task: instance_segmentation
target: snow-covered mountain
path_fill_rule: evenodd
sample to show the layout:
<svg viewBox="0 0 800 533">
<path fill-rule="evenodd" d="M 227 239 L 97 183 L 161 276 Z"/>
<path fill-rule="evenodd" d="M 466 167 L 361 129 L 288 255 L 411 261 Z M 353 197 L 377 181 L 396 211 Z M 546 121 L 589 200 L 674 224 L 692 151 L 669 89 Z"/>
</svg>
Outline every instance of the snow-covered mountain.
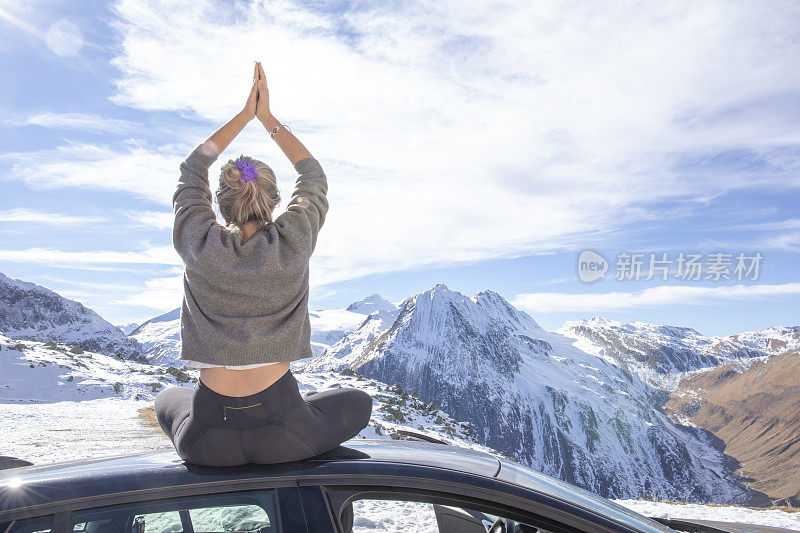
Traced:
<svg viewBox="0 0 800 533">
<path fill-rule="evenodd" d="M 794 506 L 800 502 L 800 458 L 800 444 L 795 437 L 800 429 L 800 335 L 800 326 L 779 326 L 727 336 L 705 337 L 693 329 L 636 322 L 624 323 L 598 318 L 589 320 L 568 322 L 558 331 L 575 339 L 575 346 L 617 364 L 624 370 L 669 393 L 669 399 L 664 406 L 665 414 L 678 423 L 697 427 L 711 432 L 719 441 L 718 447 L 740 464 L 735 473 L 745 477 L 747 486 L 768 495 L 774 501 Z"/>
<path fill-rule="evenodd" d="M 707 337 L 690 328 L 637 322 L 627 323 L 596 317 L 591 319 L 566 322 L 557 332 L 574 339 L 576 347 L 618 365 L 627 373 L 635 374 L 653 386 L 672 391 L 686 373 L 715 367 L 739 360 L 759 357 L 800 346 L 800 327 L 775 327 L 759 332 L 751 332 L 725 337 Z"/>
<path fill-rule="evenodd" d="M 158 367 L 144 363 L 123 360 L 97 352 L 84 351 L 70 344 L 12 339 L 0 333 L 0 366 L 3 370 L 0 377 L 0 398 L 5 402 L 49 402 L 99 399 L 109 397 L 125 399 L 152 399 L 158 391 L 166 385 L 190 382 L 197 379 L 178 369 Z"/>
<path fill-rule="evenodd" d="M 302 368 L 308 371 L 324 370 L 334 368 L 342 368 L 343 364 L 336 361 L 349 361 L 359 356 L 375 337 L 392 326 L 401 310 L 395 307 L 388 309 L 384 308 L 374 310 L 361 321 L 359 325 L 346 332 L 333 346 L 328 346 L 324 352 L 308 361 L 303 363 Z"/>
<path fill-rule="evenodd" d="M 648 496 L 716 502 L 748 502 L 760 496 L 744 486 L 732 472 L 730 462 L 714 447 L 715 437 L 700 429 L 676 425 L 659 410 L 667 395 L 617 364 L 577 348 L 571 338 L 543 330 L 529 315 L 516 309 L 495 292 L 485 291 L 469 298 L 440 284 L 407 300 L 392 324 L 382 330 L 367 320 L 362 327 L 372 329 L 366 334 L 358 329 L 308 365 L 307 369 L 349 370 L 386 383 L 396 383 L 475 428 L 478 441 L 539 470 L 608 497 Z"/>
<path fill-rule="evenodd" d="M 366 315 L 372 314 L 375 311 L 383 311 L 391 313 L 397 311 L 398 306 L 386 300 L 376 293 L 371 295 L 360 301 L 354 302 L 345 309 L 349 311 Z"/>
<path fill-rule="evenodd" d="M 800 326 L 775 326 L 759 331 L 739 333 L 728 338 L 733 342 L 739 342 L 753 349 L 776 355 L 782 354 L 787 352 L 800 350 Z"/>
<path fill-rule="evenodd" d="M 11 278 L 0 273 L 0 330 L 10 338 L 67 343 L 76 345 L 83 349 L 120 357 L 127 359 L 137 359 L 141 357 L 138 345 L 134 340 L 127 337 L 120 329 L 104 319 L 94 311 L 73 300 L 64 297 L 51 290 L 36 284 Z"/>
<path fill-rule="evenodd" d="M 142 352 L 149 363 L 165 366 L 180 366 L 186 364 L 179 359 L 181 342 L 180 331 L 180 307 L 155 317 L 144 322 L 128 335 L 140 344 Z"/>
<path fill-rule="evenodd" d="M 357 329 L 367 316 L 363 313 L 346 309 L 332 309 L 330 310 L 320 310 L 308 311 L 311 323 L 311 342 L 312 352 L 315 357 L 322 354 L 333 345 L 338 342 L 349 333 Z"/>
<path fill-rule="evenodd" d="M 138 328 L 140 324 L 135 322 L 131 322 L 131 323 L 117 325 L 118 328 L 126 335 L 128 335 Z"/>
<path fill-rule="evenodd" d="M 687 374 L 670 396 L 667 406 L 669 416 L 675 420 L 709 429 L 725 443 L 725 453 L 739 460 L 741 464 L 740 474 L 751 479 L 750 486 L 767 494 L 779 505 L 800 506 L 800 440 L 797 435 L 800 424 L 800 350 L 794 348 L 770 355 L 740 360 L 707 370 Z M 772 329 L 778 339 L 790 328 Z M 768 344 L 781 350 L 787 346 L 780 342 Z"/>
</svg>

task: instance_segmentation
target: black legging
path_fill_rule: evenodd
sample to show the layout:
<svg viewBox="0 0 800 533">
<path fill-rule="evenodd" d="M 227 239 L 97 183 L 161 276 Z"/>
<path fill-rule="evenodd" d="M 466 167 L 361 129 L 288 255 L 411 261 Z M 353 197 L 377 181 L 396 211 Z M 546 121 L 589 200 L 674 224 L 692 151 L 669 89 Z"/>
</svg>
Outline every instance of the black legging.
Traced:
<svg viewBox="0 0 800 533">
<path fill-rule="evenodd" d="M 305 459 L 328 451 L 355 436 L 368 424 L 372 409 L 372 397 L 365 392 L 354 388 L 340 388 L 301 395 L 294 375 L 289 369 L 283 376 L 263 391 L 249 396 L 235 397 L 218 394 L 199 381 L 195 389 L 175 386 L 162 390 L 155 399 L 155 411 L 160 426 L 172 441 L 179 456 L 189 463 L 212 466 L 232 466 L 250 463 L 270 464 Z"/>
</svg>

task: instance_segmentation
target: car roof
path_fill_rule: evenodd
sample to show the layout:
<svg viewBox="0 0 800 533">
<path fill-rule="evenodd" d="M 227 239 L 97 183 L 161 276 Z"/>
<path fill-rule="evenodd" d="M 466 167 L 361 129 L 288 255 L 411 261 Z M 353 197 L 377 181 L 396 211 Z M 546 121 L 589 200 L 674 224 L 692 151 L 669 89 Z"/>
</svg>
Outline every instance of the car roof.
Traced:
<svg viewBox="0 0 800 533">
<path fill-rule="evenodd" d="M 302 461 L 274 464 L 251 464 L 234 467 L 207 467 L 189 464 L 180 459 L 174 450 L 123 455 L 118 456 L 18 467 L 0 471 L 0 513 L 18 508 L 115 493 L 180 485 L 202 484 L 236 479 L 277 478 L 317 473 L 324 469 L 325 473 L 370 472 L 391 474 L 392 470 L 408 466 L 432 467 L 492 478 L 496 477 L 500 469 L 500 461 L 490 454 L 461 447 L 416 441 L 380 439 L 354 439 L 328 452 Z M 31 490 L 19 490 L 26 486 Z"/>
<path fill-rule="evenodd" d="M 488 453 L 461 447 L 419 441 L 379 439 L 357 439 L 348 441 L 331 451 L 304 460 L 288 463 L 266 464 L 250 464 L 239 467 L 201 467 L 206 472 L 217 471 L 233 477 L 255 470 L 262 475 L 271 471 L 286 473 L 288 466 L 307 468 L 308 463 L 344 460 L 354 460 L 390 462 L 438 467 L 493 477 L 499 472 L 500 460 Z M 0 486 L 5 485 L 11 478 L 24 483 L 36 480 L 64 478 L 76 479 L 97 472 L 120 472 L 133 473 L 150 470 L 162 470 L 166 468 L 178 471 L 184 471 L 192 466 L 181 460 L 173 449 L 153 452 L 146 452 L 18 467 L 0 471 Z"/>
</svg>

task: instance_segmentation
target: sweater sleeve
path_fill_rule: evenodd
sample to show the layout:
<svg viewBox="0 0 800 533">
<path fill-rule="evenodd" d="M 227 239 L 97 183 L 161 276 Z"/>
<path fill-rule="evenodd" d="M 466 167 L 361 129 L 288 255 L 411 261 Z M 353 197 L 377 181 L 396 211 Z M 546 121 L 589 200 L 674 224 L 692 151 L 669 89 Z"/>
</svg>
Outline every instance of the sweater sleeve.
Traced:
<svg viewBox="0 0 800 533">
<path fill-rule="evenodd" d="M 212 208 L 212 195 L 209 185 L 208 171 L 210 166 L 218 157 L 212 150 L 201 144 L 193 150 L 180 165 L 180 176 L 172 201 L 175 218 L 173 229 L 173 243 L 176 251 L 187 264 L 196 259 L 205 246 L 208 232 L 216 223 L 216 216 Z"/>
<path fill-rule="evenodd" d="M 326 176 L 319 163 L 314 157 L 307 157 L 296 162 L 294 166 L 298 176 L 292 198 L 284 212 L 275 220 L 275 224 L 280 234 L 286 239 L 307 250 L 309 258 L 315 248 L 318 234 L 320 229 L 324 223 L 329 206 L 327 196 L 328 186 Z"/>
</svg>

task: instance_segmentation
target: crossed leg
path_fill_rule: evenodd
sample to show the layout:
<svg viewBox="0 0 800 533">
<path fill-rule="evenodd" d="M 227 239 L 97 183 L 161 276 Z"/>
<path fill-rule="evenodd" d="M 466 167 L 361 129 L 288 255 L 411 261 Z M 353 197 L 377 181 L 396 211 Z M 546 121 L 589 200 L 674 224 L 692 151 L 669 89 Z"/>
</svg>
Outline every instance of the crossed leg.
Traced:
<svg viewBox="0 0 800 533">
<path fill-rule="evenodd" d="M 190 414 L 193 400 L 193 390 L 185 387 L 175 386 L 171 386 L 159 392 L 154 401 L 154 408 L 158 422 L 164 433 L 175 443 L 175 435 L 180 425 L 187 419 Z"/>
<path fill-rule="evenodd" d="M 242 431 L 242 441 L 245 454 L 252 463 L 271 463 L 298 460 L 321 454 L 335 448 L 345 441 L 357 435 L 369 422 L 372 409 L 372 397 L 365 392 L 354 388 L 339 388 L 304 395 L 295 402 L 280 419 L 264 426 Z"/>
<path fill-rule="evenodd" d="M 365 392 L 354 388 L 339 388 L 319 392 L 314 391 L 286 399 L 288 409 L 280 418 L 260 426 L 240 429 L 208 426 L 191 414 L 194 390 L 184 387 L 169 387 L 158 394 L 154 402 L 157 419 L 163 431 L 172 441 L 179 455 L 189 462 L 217 466 L 225 466 L 248 463 L 271 464 L 305 459 L 333 449 L 354 436 L 369 423 L 372 409 L 372 397 Z"/>
</svg>

